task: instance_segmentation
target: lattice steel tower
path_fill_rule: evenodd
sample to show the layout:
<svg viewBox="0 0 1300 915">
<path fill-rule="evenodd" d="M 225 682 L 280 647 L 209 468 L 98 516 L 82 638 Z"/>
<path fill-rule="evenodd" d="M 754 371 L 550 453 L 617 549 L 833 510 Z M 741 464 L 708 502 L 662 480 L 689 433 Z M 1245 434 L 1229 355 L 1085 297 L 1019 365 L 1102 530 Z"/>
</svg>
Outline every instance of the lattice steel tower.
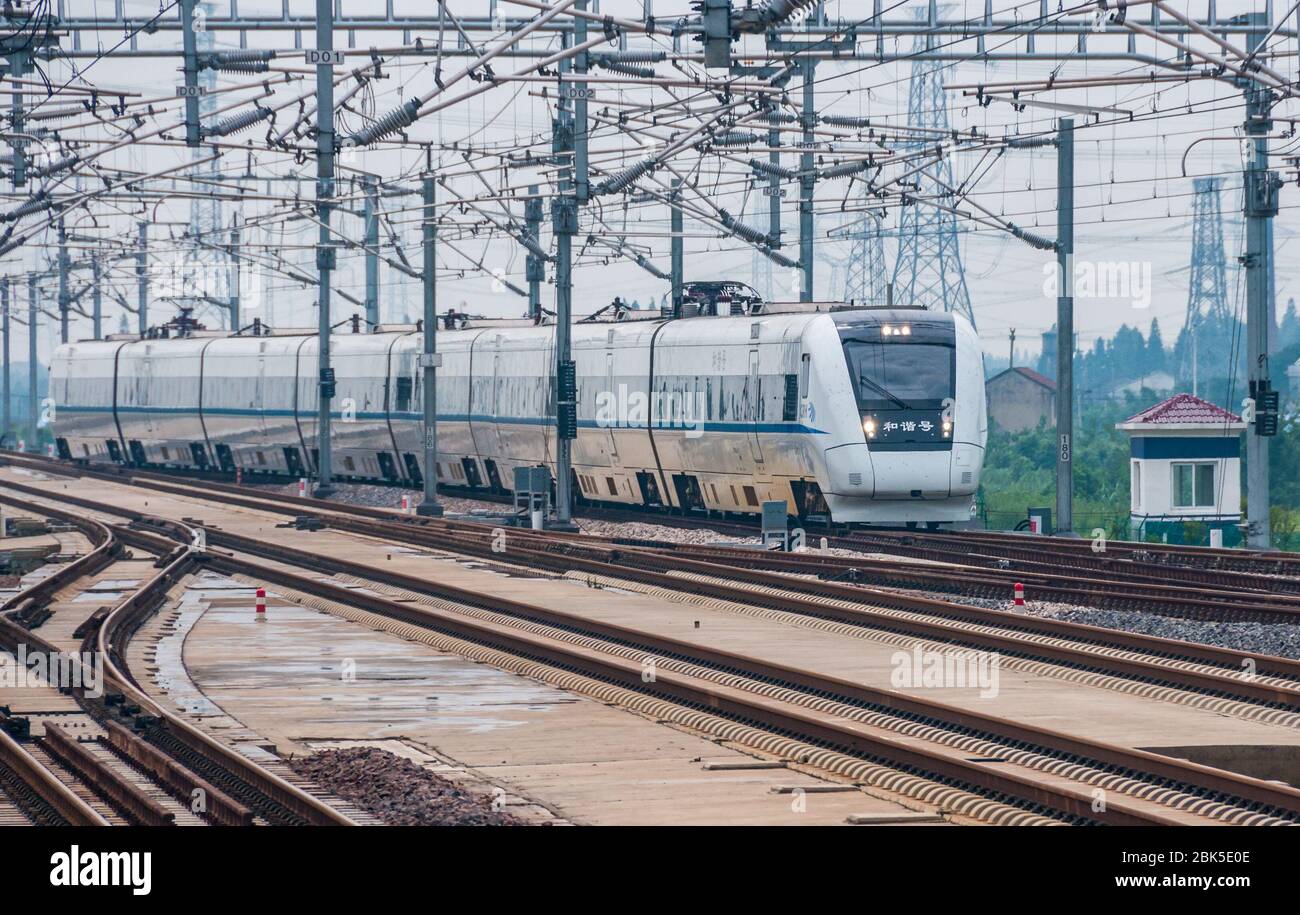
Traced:
<svg viewBox="0 0 1300 915">
<path fill-rule="evenodd" d="M 897 303 L 958 312 L 975 323 L 960 254 L 956 216 L 919 202 L 901 208 L 899 226 L 899 251 L 893 274 L 894 298 Z M 909 90 L 908 125 L 947 133 L 949 126 L 946 97 L 942 85 L 943 64 L 914 59 Z M 943 200 L 950 193 L 938 183 L 954 184 L 951 163 L 945 158 L 917 175 L 919 185 L 913 193 L 918 197 Z M 933 35 L 917 35 L 914 51 L 927 51 L 933 48 Z M 918 134 L 918 140 L 903 144 L 903 149 L 919 150 L 926 145 L 925 134 Z M 929 5 L 931 19 L 936 14 L 933 2 Z"/>
<path fill-rule="evenodd" d="M 1185 378 L 1207 377 L 1207 371 L 1218 373 L 1231 370 L 1229 349 L 1233 336 L 1234 317 L 1228 303 L 1227 274 L 1223 218 L 1220 197 L 1223 180 L 1217 177 L 1194 178 L 1194 189 L 1189 294 L 1185 323 L 1180 338 L 1179 372 Z"/>
<path fill-rule="evenodd" d="M 845 267 L 846 273 L 844 292 L 844 301 L 877 305 L 884 304 L 887 299 L 887 269 L 885 263 L 884 236 L 879 219 L 865 211 L 860 219 L 845 230 L 843 237 L 852 240 L 852 249 Z"/>
</svg>

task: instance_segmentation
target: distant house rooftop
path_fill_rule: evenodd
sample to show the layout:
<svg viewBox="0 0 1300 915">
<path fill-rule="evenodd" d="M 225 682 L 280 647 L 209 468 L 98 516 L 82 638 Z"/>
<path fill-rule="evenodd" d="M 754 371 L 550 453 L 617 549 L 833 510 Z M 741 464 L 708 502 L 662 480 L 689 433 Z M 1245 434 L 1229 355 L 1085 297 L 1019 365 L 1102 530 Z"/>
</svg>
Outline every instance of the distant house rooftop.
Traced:
<svg viewBox="0 0 1300 915">
<path fill-rule="evenodd" d="M 1179 393 L 1130 417 L 1116 426 L 1120 429 L 1131 429 L 1142 426 L 1218 426 L 1230 429 L 1244 429 L 1244 424 L 1239 416 L 1214 404 L 1188 393 Z"/>
<path fill-rule="evenodd" d="M 1025 367 L 1015 367 L 1003 371 L 989 381 L 995 381 L 1013 372 L 1018 374 L 1050 391 L 1055 392 L 1057 388 L 1056 382 L 1052 379 L 1047 377 L 1032 369 Z"/>
</svg>

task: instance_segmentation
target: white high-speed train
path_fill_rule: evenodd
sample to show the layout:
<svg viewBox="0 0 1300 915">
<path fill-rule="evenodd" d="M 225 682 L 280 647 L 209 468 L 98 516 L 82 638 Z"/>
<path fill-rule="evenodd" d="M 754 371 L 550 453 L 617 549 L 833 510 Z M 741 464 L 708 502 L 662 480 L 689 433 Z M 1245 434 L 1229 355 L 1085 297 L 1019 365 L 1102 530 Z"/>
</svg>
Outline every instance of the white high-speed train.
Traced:
<svg viewBox="0 0 1300 915">
<path fill-rule="evenodd" d="M 591 502 L 754 514 L 765 500 L 786 500 L 796 516 L 828 517 L 838 523 L 948 523 L 970 519 L 981 470 L 987 429 L 982 352 L 972 325 L 959 317 L 927 310 L 778 305 L 740 316 L 577 322 L 571 335 L 578 387 L 578 433 L 572 451 L 575 492 Z M 317 455 L 317 338 L 305 331 L 251 336 L 199 332 L 174 339 L 116 339 L 63 345 L 53 359 L 50 383 L 57 448 L 64 458 L 155 466 L 312 474 Z M 478 326 L 437 333 L 438 480 L 447 485 L 509 490 L 516 467 L 546 465 L 554 472 L 554 326 L 487 321 Z M 409 329 L 336 335 L 331 344 L 336 380 L 333 468 L 340 478 L 418 484 L 423 473 L 421 333 Z"/>
</svg>

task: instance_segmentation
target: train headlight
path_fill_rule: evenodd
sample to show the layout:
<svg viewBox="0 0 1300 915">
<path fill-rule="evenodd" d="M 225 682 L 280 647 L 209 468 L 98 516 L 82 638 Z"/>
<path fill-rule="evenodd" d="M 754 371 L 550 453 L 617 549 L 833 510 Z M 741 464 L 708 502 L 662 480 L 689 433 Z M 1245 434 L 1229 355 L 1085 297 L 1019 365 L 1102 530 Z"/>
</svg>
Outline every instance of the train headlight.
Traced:
<svg viewBox="0 0 1300 915">
<path fill-rule="evenodd" d="M 944 419 L 941 424 L 943 435 L 948 438 L 951 434 L 952 424 L 951 420 Z"/>
<path fill-rule="evenodd" d="M 874 418 L 868 417 L 863 421 L 863 428 L 868 438 L 874 438 L 877 430 L 877 425 Z"/>
</svg>

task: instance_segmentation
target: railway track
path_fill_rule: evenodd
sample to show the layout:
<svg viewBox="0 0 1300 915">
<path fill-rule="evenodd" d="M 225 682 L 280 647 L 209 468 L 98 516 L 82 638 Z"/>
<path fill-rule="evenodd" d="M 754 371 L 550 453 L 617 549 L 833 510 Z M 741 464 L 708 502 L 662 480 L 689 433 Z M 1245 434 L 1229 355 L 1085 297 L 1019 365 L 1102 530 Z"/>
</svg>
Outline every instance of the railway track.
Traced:
<svg viewBox="0 0 1300 915">
<path fill-rule="evenodd" d="M 746 564 L 759 554 L 741 550 L 741 564 L 715 560 L 709 549 L 671 550 L 659 545 L 605 543 L 586 536 L 511 530 L 511 560 L 554 572 L 594 575 L 760 606 L 789 613 L 1050 663 L 1259 705 L 1290 716 L 1300 712 L 1300 661 L 1037 617 L 1030 617 L 811 577 L 753 568 Z M 248 493 L 237 487 L 149 479 L 136 482 L 153 491 L 301 518 L 355 534 L 499 561 L 492 529 L 476 523 L 414 518 L 375 508 L 316 503 L 270 493 Z M 230 534 L 209 529 L 211 542 L 230 542 Z M 37 496 L 50 494 L 32 486 L 5 484 Z M 101 509 L 138 521 L 138 514 L 99 505 Z M 74 497 L 69 500 L 94 510 L 99 503 Z"/>
<path fill-rule="evenodd" d="M 857 570 L 857 578 L 895 587 L 914 588 L 1005 600 L 1019 582 L 1036 598 L 1110 609 L 1136 609 L 1197 619 L 1300 623 L 1300 557 L 1284 553 L 1258 554 L 1258 560 L 1226 555 L 1245 551 L 1215 550 L 1201 556 L 1199 547 L 1165 548 L 1161 545 L 1108 541 L 1095 550 L 1091 541 L 1000 532 L 944 532 L 871 529 L 819 536 L 815 531 L 806 532 L 813 542 L 824 539 L 826 546 L 854 552 L 900 556 L 953 566 L 964 575 L 959 579 L 920 566 L 902 567 L 886 560 L 815 556 L 804 562 L 823 566 L 817 573 L 832 576 Z M 648 516 L 634 511 L 586 507 L 584 516 L 610 521 L 638 521 L 682 527 L 704 526 L 725 535 L 755 536 L 756 525 L 715 518 L 686 519 L 679 516 Z"/>
<path fill-rule="evenodd" d="M 95 683 L 93 672 L 83 667 L 90 651 L 103 659 L 103 693 L 64 684 L 61 691 L 72 692 L 99 734 L 96 740 L 82 741 L 46 717 L 43 736 L 28 739 L 29 719 L 4 709 L 0 716 L 0 791 L 30 823 L 56 825 L 175 825 L 179 820 L 226 825 L 269 824 L 350 825 L 354 820 L 159 706 L 141 691 L 122 659 L 131 637 L 191 566 L 188 548 L 122 536 L 120 531 L 82 515 L 0 496 L 0 502 L 77 526 L 94 545 L 94 549 L 0 605 L 0 647 L 59 656 L 61 647 L 28 627 L 34 615 L 54 594 L 101 570 L 124 553 L 124 543 L 158 556 L 158 572 L 113 606 L 91 613 L 77 629 L 82 632 L 81 655 L 65 655 L 70 663 L 84 668 L 79 683 Z M 188 805 L 201 796 L 204 818 L 192 817 Z"/>
<path fill-rule="evenodd" d="M 1022 817 L 1121 824 L 1300 823 L 1300 790 L 1142 751 L 1100 743 L 914 697 L 636 629 L 597 622 L 530 603 L 507 600 L 395 574 L 203 524 L 151 516 L 66 493 L 18 485 L 27 494 L 128 520 L 114 529 L 126 542 L 163 546 L 188 541 L 197 528 L 204 531 L 209 549 L 191 559 L 230 576 L 245 576 L 292 593 L 355 608 L 384 619 L 492 651 L 686 711 L 698 721 L 718 719 L 805 759 L 824 759 L 831 768 L 852 760 L 897 785 L 911 778 L 945 786 L 972 814 L 981 803 L 1008 806 Z M 452 523 L 415 524 L 359 518 L 320 512 L 364 535 L 406 542 L 422 529 L 445 550 L 476 542 L 488 531 L 463 530 Z M 555 549 L 512 547 L 510 562 L 528 564 L 543 556 L 564 556 Z M 310 572 L 359 577 L 391 593 L 371 588 L 361 591 Z M 231 495 L 222 502 L 265 510 L 275 502 Z M 1295 689 L 1270 686 L 1266 695 L 1297 705 Z M 644 673 L 647 656 L 655 661 L 657 675 L 647 682 Z M 521 531 L 523 539 L 558 542 Z M 202 499 L 202 489 L 184 493 Z M 629 549 L 606 543 L 604 550 Z"/>
<path fill-rule="evenodd" d="M 825 536 L 827 546 L 867 554 L 888 554 L 926 561 L 902 564 L 872 555 L 851 558 L 821 555 L 776 554 L 712 547 L 709 555 L 745 567 L 814 575 L 826 579 L 995 600 L 1010 600 L 1016 584 L 1022 584 L 1029 598 L 1103 609 L 1137 610 L 1198 620 L 1300 624 L 1300 558 L 1286 553 L 1248 554 L 1238 551 L 1109 541 L 1098 554 L 1089 541 L 994 532 L 868 531 Z M 244 487 L 150 471 L 84 468 L 41 456 L 5 454 L 10 462 L 62 474 L 83 475 L 146 485 L 182 482 L 304 507 L 321 505 Z M 725 519 L 648 515 L 643 512 L 587 506 L 583 513 L 592 518 L 619 521 L 642 521 L 686 527 L 704 524 L 721 533 L 749 536 L 756 534 L 754 525 Z M 700 549 L 619 539 L 624 543 L 688 552 Z M 330 504 L 330 510 L 362 513 L 364 507 Z M 393 512 L 375 508 L 369 517 L 394 517 Z M 947 568 L 931 568 L 924 563 L 940 563 Z"/>
</svg>

